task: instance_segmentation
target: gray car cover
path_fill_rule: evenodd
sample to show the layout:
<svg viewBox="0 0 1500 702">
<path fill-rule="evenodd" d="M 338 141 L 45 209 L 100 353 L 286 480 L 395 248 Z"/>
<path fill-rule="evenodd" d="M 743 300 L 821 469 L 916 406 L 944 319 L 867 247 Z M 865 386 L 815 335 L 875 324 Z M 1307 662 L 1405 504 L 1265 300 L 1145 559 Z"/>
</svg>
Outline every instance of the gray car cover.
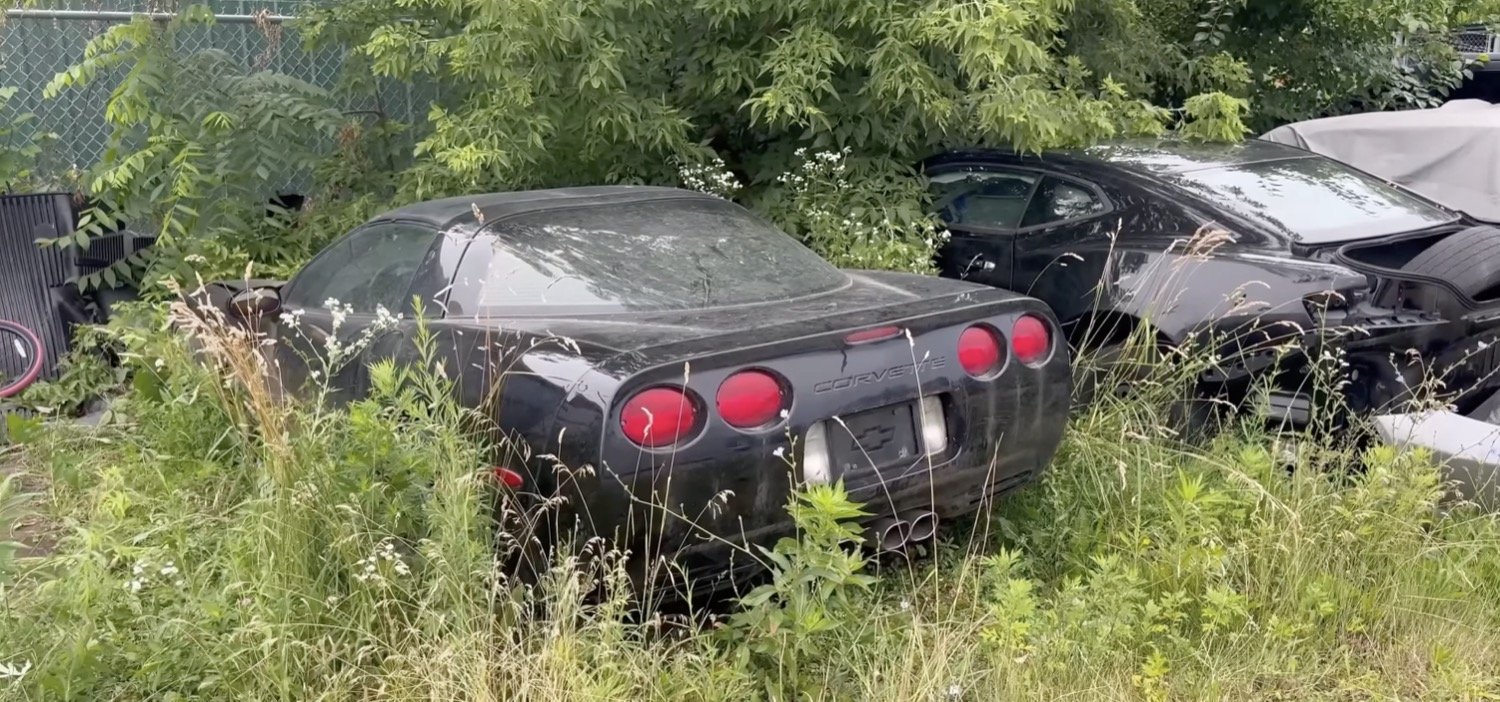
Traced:
<svg viewBox="0 0 1500 702">
<path fill-rule="evenodd" d="M 1456 100 L 1437 108 L 1402 111 L 1365 113 L 1306 121 L 1283 126 L 1262 135 L 1262 139 L 1310 150 L 1405 187 L 1432 200 L 1487 222 L 1500 222 L 1500 107 L 1481 100 Z"/>
</svg>

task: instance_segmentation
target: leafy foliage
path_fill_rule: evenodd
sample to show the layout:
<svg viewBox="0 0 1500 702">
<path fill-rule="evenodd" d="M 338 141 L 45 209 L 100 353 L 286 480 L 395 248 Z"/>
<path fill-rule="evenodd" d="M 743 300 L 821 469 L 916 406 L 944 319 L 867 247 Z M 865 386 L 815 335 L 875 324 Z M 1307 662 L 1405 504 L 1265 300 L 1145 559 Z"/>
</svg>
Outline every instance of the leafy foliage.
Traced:
<svg viewBox="0 0 1500 702">
<path fill-rule="evenodd" d="M 213 52 L 184 54 L 173 37 L 212 20 L 205 5 L 191 5 L 172 23 L 137 22 L 114 28 L 93 42 L 84 61 L 57 78 L 52 93 L 126 69 L 106 112 L 116 134 L 88 189 L 97 201 L 74 243 L 127 222 L 162 234 L 153 276 L 238 272 L 249 259 L 282 274 L 330 237 L 390 204 L 464 192 L 603 182 L 679 183 L 680 169 L 711 164 L 738 184 L 734 196 L 756 205 L 824 255 L 844 265 L 924 271 L 941 236 L 925 213 L 925 192 L 911 181 L 913 163 L 937 149 L 957 145 L 1001 145 L 1038 149 L 1175 129 L 1194 139 L 1234 140 L 1277 123 L 1363 107 L 1430 106 L 1466 75 L 1446 40 L 1453 27 L 1498 16 L 1492 3 L 1414 0 L 911 0 L 877 3 L 710 0 L 694 3 L 443 0 L 340 0 L 312 11 L 300 27 L 312 41 L 350 49 L 342 89 L 367 91 L 380 81 L 416 82 L 436 96 L 426 120 L 412 126 L 334 114 L 328 94 L 280 75 L 244 72 Z M 264 217 L 264 204 L 289 178 L 309 174 L 316 180 L 300 227 L 285 217 Z M 138 258 L 85 282 L 110 284 L 139 275 L 148 261 Z M 842 154 L 843 174 L 803 158 L 808 152 Z"/>
<path fill-rule="evenodd" d="M 848 148 L 841 152 L 825 151 L 809 154 L 800 150 L 796 155 L 803 160 L 796 170 L 778 178 L 778 188 L 767 190 L 760 202 L 762 209 L 838 267 L 931 272 L 934 250 L 948 235 L 921 206 L 926 194 L 921 181 L 911 176 L 908 165 L 886 158 L 850 158 Z"/>
<path fill-rule="evenodd" d="M 34 178 L 35 166 L 46 142 L 56 138 L 55 134 L 48 133 L 34 134 L 25 127 L 35 120 L 35 115 L 28 113 L 13 114 L 6 106 L 18 90 L 12 87 L 0 87 L 0 193 L 6 193 L 25 187 Z"/>
<path fill-rule="evenodd" d="M 1452 30 L 1470 22 L 1493 22 L 1500 14 L 1500 5 L 1450 0 L 1180 0 L 1080 0 L 1064 34 L 1094 70 L 1114 69 L 1122 83 L 1160 103 L 1186 106 L 1188 98 L 1204 92 L 1224 92 L 1249 101 L 1248 123 L 1256 133 L 1286 122 L 1313 118 L 1358 108 L 1385 109 L 1431 106 L 1455 86 L 1465 70 L 1448 40 Z"/>
<path fill-rule="evenodd" d="M 909 181 L 916 160 L 949 144 L 1002 144 L 1031 149 L 1083 143 L 1126 133 L 1155 133 L 1172 123 L 1172 114 L 1153 107 L 1104 72 L 1094 72 L 1066 52 L 1058 37 L 1073 0 L 987 0 L 982 2 L 790 3 L 723 1 L 654 4 L 533 0 L 502 5 L 474 0 L 416 0 L 396 6 L 373 0 L 345 0 L 313 15 L 307 29 L 315 38 L 351 42 L 362 62 L 381 77 L 437 84 L 441 96 L 421 130 L 416 163 L 401 179 L 410 198 L 470 191 L 600 182 L 674 183 L 680 165 L 722 162 L 744 187 L 742 193 L 821 252 L 845 264 L 910 270 L 925 268 L 936 238 L 923 210 L 924 192 Z M 852 171 L 840 179 L 840 201 L 827 200 L 831 188 L 809 186 L 818 174 L 802 173 L 806 151 L 843 153 Z M 1204 111 L 1185 116 L 1214 121 L 1203 133 L 1238 135 L 1238 110 Z M 819 210 L 841 212 L 832 221 Z"/>
<path fill-rule="evenodd" d="M 852 627 L 860 618 L 857 597 L 874 583 L 874 578 L 862 573 L 866 559 L 860 551 L 858 519 L 868 514 L 857 504 L 850 501 L 842 485 L 810 487 L 794 496 L 789 512 L 798 530 L 797 538 L 782 538 L 773 549 L 761 549 L 771 565 L 772 582 L 757 588 L 741 599 L 742 610 L 733 615 L 724 631 L 726 640 L 734 647 L 744 663 L 764 668 L 766 680 L 784 679 L 786 690 L 770 686 L 766 693 L 773 699 L 811 694 L 821 688 L 816 678 L 807 674 L 807 669 L 830 654 L 828 634 Z"/>
<path fill-rule="evenodd" d="M 273 261 L 306 257 L 311 240 L 295 236 L 288 217 L 267 217 L 267 205 L 291 176 L 309 171 L 318 163 L 324 144 L 336 129 L 339 114 L 329 107 L 326 94 L 313 86 L 273 72 L 247 72 L 221 51 L 208 50 L 185 54 L 176 48 L 178 34 L 213 21 L 207 6 L 193 5 L 165 25 L 143 17 L 112 28 L 89 43 L 83 61 L 57 76 L 46 89 L 49 97 L 67 89 L 94 84 L 122 68 L 125 73 L 107 101 L 105 113 L 112 130 L 106 155 L 94 171 L 88 190 L 96 204 L 83 213 L 78 231 L 64 245 L 86 246 L 91 238 L 125 226 L 154 228 L 157 245 L 83 281 L 84 287 L 141 281 L 149 284 L 160 278 L 240 274 L 248 260 Z"/>
<path fill-rule="evenodd" d="M 57 377 L 39 381 L 30 386 L 12 403 L 43 416 L 54 417 L 75 417 L 87 411 L 94 403 L 119 390 L 127 378 L 128 366 L 116 363 L 118 348 L 105 328 L 94 326 L 80 326 L 75 333 L 72 346 L 57 364 Z"/>
</svg>

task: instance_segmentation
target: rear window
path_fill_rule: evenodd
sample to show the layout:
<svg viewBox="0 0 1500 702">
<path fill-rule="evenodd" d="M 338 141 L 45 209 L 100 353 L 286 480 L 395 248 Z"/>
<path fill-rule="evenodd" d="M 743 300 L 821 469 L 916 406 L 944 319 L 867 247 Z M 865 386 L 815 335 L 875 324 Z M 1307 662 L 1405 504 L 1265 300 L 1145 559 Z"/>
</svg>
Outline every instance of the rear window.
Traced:
<svg viewBox="0 0 1500 702">
<path fill-rule="evenodd" d="M 449 299 L 449 315 L 540 315 L 682 310 L 771 302 L 833 290 L 845 284 L 848 277 L 783 232 L 739 206 L 724 200 L 687 198 L 574 207 L 526 214 L 497 222 L 473 242 L 461 266 Z"/>
<path fill-rule="evenodd" d="M 1168 176 L 1176 183 L 1200 197 L 1256 223 L 1306 243 L 1325 243 L 1375 237 L 1426 228 L 1455 220 L 1455 215 L 1382 181 L 1325 158 L 1298 158 L 1188 171 Z"/>
</svg>

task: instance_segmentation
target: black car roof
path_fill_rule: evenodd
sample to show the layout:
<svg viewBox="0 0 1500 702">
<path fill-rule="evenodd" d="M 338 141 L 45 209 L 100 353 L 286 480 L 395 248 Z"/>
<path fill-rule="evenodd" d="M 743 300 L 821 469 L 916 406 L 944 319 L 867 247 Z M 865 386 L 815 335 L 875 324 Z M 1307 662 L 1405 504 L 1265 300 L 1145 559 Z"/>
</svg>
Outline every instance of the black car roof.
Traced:
<svg viewBox="0 0 1500 702">
<path fill-rule="evenodd" d="M 1210 143 L 1168 138 L 1156 139 L 1123 139 L 1079 149 L 1049 150 L 1040 155 L 1001 148 L 962 150 L 948 153 L 931 160 L 930 164 L 991 155 L 1009 156 L 1051 165 L 1093 168 L 1103 165 L 1142 175 L 1161 176 L 1220 167 L 1289 159 L 1316 158 L 1315 154 L 1290 146 L 1254 139 L 1236 143 Z"/>
<path fill-rule="evenodd" d="M 382 220 L 398 219 L 419 221 L 444 229 L 463 223 L 471 223 L 482 218 L 483 222 L 492 222 L 512 215 L 565 207 L 588 206 L 665 199 L 719 199 L 714 196 L 688 190 L 666 187 L 621 185 L 617 186 L 591 186 L 476 194 L 420 202 L 386 212 L 376 218 Z M 481 217 L 475 216 L 476 208 Z"/>
<path fill-rule="evenodd" d="M 1235 143 L 1209 143 L 1181 140 L 1125 140 L 1107 143 L 1073 152 L 1106 161 L 1131 170 L 1156 174 L 1173 174 L 1221 167 L 1290 159 L 1313 158 L 1313 154 L 1293 147 L 1255 139 Z"/>
</svg>

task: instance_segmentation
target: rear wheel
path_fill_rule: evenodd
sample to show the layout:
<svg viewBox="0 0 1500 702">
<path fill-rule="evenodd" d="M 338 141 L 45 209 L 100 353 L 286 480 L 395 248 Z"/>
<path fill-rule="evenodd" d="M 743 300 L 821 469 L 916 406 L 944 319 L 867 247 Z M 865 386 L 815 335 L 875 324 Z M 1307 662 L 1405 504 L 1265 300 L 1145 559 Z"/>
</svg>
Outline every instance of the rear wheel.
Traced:
<svg viewBox="0 0 1500 702">
<path fill-rule="evenodd" d="M 1075 351 L 1075 358 L 1081 363 L 1076 372 L 1073 397 L 1075 408 L 1085 407 L 1105 397 L 1126 397 L 1135 381 L 1143 380 L 1150 371 L 1149 365 L 1141 362 L 1140 358 L 1133 358 L 1124 341 L 1105 343 L 1091 350 Z"/>
<path fill-rule="evenodd" d="M 1447 281 L 1464 294 L 1477 300 L 1490 299 L 1500 294 L 1500 229 L 1487 226 L 1479 226 L 1466 229 L 1439 241 L 1415 257 L 1402 268 L 1406 271 Z"/>
<path fill-rule="evenodd" d="M 1122 340 L 1101 345 L 1083 354 L 1082 363 L 1075 374 L 1074 405 L 1076 410 L 1106 399 L 1136 399 L 1160 404 L 1163 418 L 1168 425 L 1178 429 L 1183 438 L 1203 436 L 1210 432 L 1215 416 L 1215 399 L 1204 396 L 1191 378 L 1177 378 L 1169 365 L 1169 348 L 1135 348 Z"/>
<path fill-rule="evenodd" d="M 22 392 L 39 378 L 44 368 L 45 360 L 44 348 L 37 334 L 23 325 L 0 319 L 0 398 L 10 398 Z"/>
</svg>

